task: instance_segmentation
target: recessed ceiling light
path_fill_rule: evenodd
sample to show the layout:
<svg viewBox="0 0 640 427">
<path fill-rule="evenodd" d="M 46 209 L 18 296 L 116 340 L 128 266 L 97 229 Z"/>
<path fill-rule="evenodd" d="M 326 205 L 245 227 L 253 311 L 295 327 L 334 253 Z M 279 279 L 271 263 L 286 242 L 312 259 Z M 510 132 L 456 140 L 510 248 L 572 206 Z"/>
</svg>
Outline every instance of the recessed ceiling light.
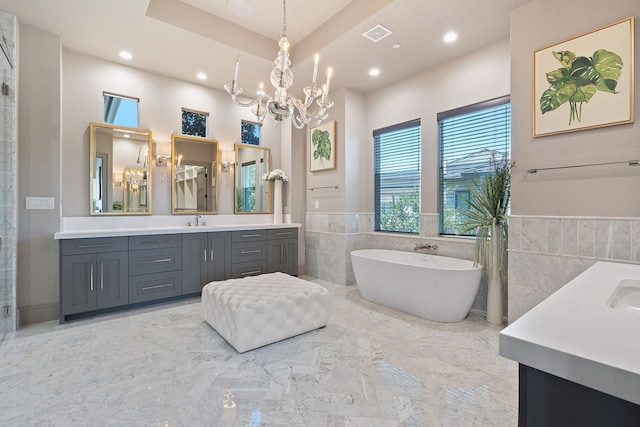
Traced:
<svg viewBox="0 0 640 427">
<path fill-rule="evenodd" d="M 123 59 L 129 60 L 133 58 L 133 55 L 129 52 L 125 51 L 121 51 L 119 54 L 119 56 Z"/>
<path fill-rule="evenodd" d="M 254 14 L 255 10 L 255 6 L 248 0 L 227 0 L 226 5 L 227 9 L 233 14 L 241 18 L 246 18 Z"/>
<path fill-rule="evenodd" d="M 447 43 L 451 43 L 457 40 L 458 36 L 456 32 L 450 31 L 445 34 L 443 38 L 443 41 Z"/>
<path fill-rule="evenodd" d="M 380 69 L 374 67 L 369 70 L 369 75 L 372 77 L 376 77 L 380 75 Z"/>
<path fill-rule="evenodd" d="M 401 47 L 400 43 L 394 43 L 392 46 L 393 49 L 397 49 Z"/>
<path fill-rule="evenodd" d="M 196 77 L 201 80 L 205 80 L 207 79 L 207 75 L 205 73 L 201 72 L 197 74 Z"/>
</svg>

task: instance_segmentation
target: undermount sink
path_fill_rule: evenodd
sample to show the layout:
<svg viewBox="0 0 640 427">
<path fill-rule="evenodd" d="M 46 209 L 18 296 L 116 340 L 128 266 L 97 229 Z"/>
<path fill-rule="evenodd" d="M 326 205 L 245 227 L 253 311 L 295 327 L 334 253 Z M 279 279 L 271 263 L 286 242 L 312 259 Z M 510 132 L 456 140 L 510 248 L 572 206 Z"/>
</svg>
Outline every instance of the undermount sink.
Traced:
<svg viewBox="0 0 640 427">
<path fill-rule="evenodd" d="M 614 291 L 609 298 L 607 302 L 607 305 L 612 308 L 631 312 L 640 314 L 640 280 L 634 279 L 623 279 L 616 287 Z"/>
</svg>

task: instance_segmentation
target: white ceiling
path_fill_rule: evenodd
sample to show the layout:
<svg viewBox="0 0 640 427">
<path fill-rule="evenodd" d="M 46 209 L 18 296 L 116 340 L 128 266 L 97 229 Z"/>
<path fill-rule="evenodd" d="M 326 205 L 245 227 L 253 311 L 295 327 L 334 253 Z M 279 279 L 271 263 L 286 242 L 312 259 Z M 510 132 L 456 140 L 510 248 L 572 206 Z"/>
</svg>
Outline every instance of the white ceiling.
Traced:
<svg viewBox="0 0 640 427">
<path fill-rule="evenodd" d="M 236 17 L 226 9 L 224 0 L 0 0 L 0 10 L 16 15 L 21 23 L 60 35 L 63 47 L 73 51 L 219 89 L 232 79 L 236 56 L 241 55 L 239 85 L 245 87 L 245 93 L 252 93 L 261 81 L 266 83 L 278 50 L 277 43 L 282 31 L 282 0 L 250 0 L 255 6 L 254 15 L 244 18 Z M 508 36 L 510 11 L 530 0 L 287 0 L 287 35 L 292 44 L 292 58 L 295 81 L 294 88 L 298 89 L 311 81 L 314 53 L 320 53 L 320 78 L 324 78 L 325 69 L 330 66 L 335 70 L 331 85 L 332 89 L 347 87 L 363 92 L 370 91 Z M 377 43 L 365 39 L 362 34 L 377 24 L 381 24 L 394 33 Z M 460 36 L 455 43 L 448 45 L 442 42 L 444 32 L 456 30 Z M 128 62 L 118 57 L 119 50 L 129 50 L 135 57 Z M 374 79 L 368 76 L 368 70 L 375 66 L 381 70 L 381 75 Z M 204 82 L 197 80 L 195 74 L 203 71 L 209 78 Z M 398 49 L 391 48 L 394 42 L 402 46 Z"/>
</svg>

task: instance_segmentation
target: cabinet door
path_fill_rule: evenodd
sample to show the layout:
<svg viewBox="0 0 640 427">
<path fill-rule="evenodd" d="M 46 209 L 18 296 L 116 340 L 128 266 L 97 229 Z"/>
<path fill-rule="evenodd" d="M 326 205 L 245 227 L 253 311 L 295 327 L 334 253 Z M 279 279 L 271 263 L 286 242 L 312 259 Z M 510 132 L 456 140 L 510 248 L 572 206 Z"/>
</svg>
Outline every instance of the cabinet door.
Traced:
<svg viewBox="0 0 640 427">
<path fill-rule="evenodd" d="M 298 260 L 297 239 L 284 239 L 282 241 L 284 258 L 282 262 L 282 272 L 292 275 L 297 276 L 298 274 Z"/>
<path fill-rule="evenodd" d="M 297 275 L 297 243 L 296 239 L 280 239 L 278 240 L 270 240 L 269 243 L 268 258 L 269 264 L 269 272 L 283 272 L 292 275 Z"/>
<path fill-rule="evenodd" d="M 95 286 L 97 290 L 97 309 L 114 307 L 128 304 L 128 252 L 97 254 Z"/>
<path fill-rule="evenodd" d="M 86 254 L 84 255 L 70 255 L 62 256 L 61 269 L 61 312 L 62 316 L 89 311 L 97 309 L 97 302 L 95 277 L 96 261 L 96 254 Z"/>
<path fill-rule="evenodd" d="M 231 232 L 217 232 L 208 234 L 209 259 L 207 281 L 201 284 L 203 286 L 210 281 L 216 281 L 225 280 L 231 277 Z"/>
<path fill-rule="evenodd" d="M 202 287 L 207 283 L 208 265 L 209 254 L 207 249 L 207 233 L 195 233 L 191 234 L 182 234 L 182 288 L 184 294 L 201 292 Z"/>
</svg>

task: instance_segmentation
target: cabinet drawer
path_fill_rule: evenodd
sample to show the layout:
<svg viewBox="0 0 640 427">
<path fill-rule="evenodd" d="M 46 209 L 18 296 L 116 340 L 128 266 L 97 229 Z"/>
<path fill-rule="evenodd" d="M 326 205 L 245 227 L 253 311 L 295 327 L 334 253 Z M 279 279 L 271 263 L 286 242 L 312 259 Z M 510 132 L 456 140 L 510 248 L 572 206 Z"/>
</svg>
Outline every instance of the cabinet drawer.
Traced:
<svg viewBox="0 0 640 427">
<path fill-rule="evenodd" d="M 182 275 L 181 271 L 168 272 L 134 276 L 129 277 L 129 302 L 130 304 L 178 296 L 182 294 Z"/>
<path fill-rule="evenodd" d="M 181 248 L 168 248 L 164 249 L 142 250 L 129 252 L 129 276 L 144 274 L 164 272 L 166 271 L 181 270 L 182 266 L 182 253 Z"/>
<path fill-rule="evenodd" d="M 134 236 L 129 237 L 129 249 L 132 250 L 153 249 L 179 247 L 181 246 L 181 234 L 168 234 L 166 235 L 156 235 Z"/>
<path fill-rule="evenodd" d="M 124 251 L 128 251 L 128 242 L 127 237 L 109 237 L 105 238 L 87 238 L 79 239 L 61 240 L 61 255 L 78 255 L 82 254 L 111 252 Z"/>
<path fill-rule="evenodd" d="M 268 263 L 267 259 L 262 261 L 258 261 L 243 263 L 236 264 L 232 265 L 232 278 L 240 278 L 249 276 L 253 276 L 263 274 L 268 272 Z"/>
<path fill-rule="evenodd" d="M 282 229 L 268 229 L 268 240 L 280 239 L 297 238 L 297 228 L 286 228 Z"/>
<path fill-rule="evenodd" d="M 248 230 L 246 231 L 232 231 L 232 243 L 267 240 L 267 230 Z"/>
<path fill-rule="evenodd" d="M 233 263 L 263 260 L 267 260 L 267 255 L 268 241 L 259 241 L 256 242 L 232 243 L 232 253 L 231 262 Z"/>
</svg>

